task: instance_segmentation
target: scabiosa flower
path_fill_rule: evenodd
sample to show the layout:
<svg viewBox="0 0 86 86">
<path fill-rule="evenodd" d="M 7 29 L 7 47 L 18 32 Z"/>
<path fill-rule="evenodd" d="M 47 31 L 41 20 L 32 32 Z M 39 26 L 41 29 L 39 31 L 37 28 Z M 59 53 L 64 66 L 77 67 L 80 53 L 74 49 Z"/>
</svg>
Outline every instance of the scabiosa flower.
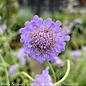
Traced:
<svg viewBox="0 0 86 86">
<path fill-rule="evenodd" d="M 74 50 L 76 51 L 71 51 L 70 54 L 71 56 L 76 57 L 80 57 L 81 56 L 81 52 L 78 50 Z"/>
<path fill-rule="evenodd" d="M 53 57 L 55 58 L 55 62 L 54 63 L 57 67 L 61 67 L 64 66 L 64 62 L 58 57 Z"/>
<path fill-rule="evenodd" d="M 74 24 L 82 24 L 84 22 L 80 19 L 78 18 L 74 20 Z"/>
<path fill-rule="evenodd" d="M 82 46 L 82 50 L 85 51 L 86 51 L 86 46 Z"/>
<path fill-rule="evenodd" d="M 28 53 L 28 56 L 34 58 L 41 64 L 45 61 L 47 61 L 45 60 L 53 62 L 55 61 L 54 57 L 58 55 L 60 52 L 65 50 L 65 45 L 67 44 L 63 41 L 67 41 L 71 38 L 68 36 L 67 36 L 65 31 L 63 31 L 61 27 L 59 26 L 61 26 L 61 22 L 57 20 L 56 23 L 53 22 L 51 18 L 47 18 L 47 19 L 43 21 L 41 17 L 40 19 L 36 14 L 33 18 L 33 20 L 29 21 L 31 22 L 27 21 L 25 23 L 25 27 L 24 27 L 20 29 L 21 37 L 20 41 L 23 42 L 24 42 L 24 50 L 27 55 Z"/>
<path fill-rule="evenodd" d="M 2 32 L 4 32 L 5 31 L 7 27 L 6 23 L 3 23 L 1 26 Z"/>
<path fill-rule="evenodd" d="M 37 74 L 35 79 L 34 80 L 34 84 L 33 82 L 32 86 L 55 86 L 51 81 L 48 73 L 49 67 L 46 68 L 46 69 L 42 71 L 42 74 L 38 75 Z"/>
<path fill-rule="evenodd" d="M 15 64 L 11 66 L 8 72 L 9 75 L 14 74 L 18 68 L 19 65 L 17 64 Z"/>
<path fill-rule="evenodd" d="M 18 58 L 23 65 L 27 64 L 26 63 L 25 55 L 24 50 L 24 48 L 20 48 L 18 52 Z"/>
</svg>

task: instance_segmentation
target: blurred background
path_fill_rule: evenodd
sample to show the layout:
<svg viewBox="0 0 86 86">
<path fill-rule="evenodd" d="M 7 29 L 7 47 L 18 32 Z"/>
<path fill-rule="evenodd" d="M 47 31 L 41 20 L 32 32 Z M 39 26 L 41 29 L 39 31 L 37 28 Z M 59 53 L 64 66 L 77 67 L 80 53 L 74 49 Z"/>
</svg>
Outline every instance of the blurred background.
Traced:
<svg viewBox="0 0 86 86">
<path fill-rule="evenodd" d="M 35 75 L 41 72 L 46 66 L 47 65 L 45 61 L 45 63 L 41 65 L 37 63 L 38 62 L 33 59 L 28 58 L 24 53 L 23 46 L 23 45 L 24 44 L 20 43 L 20 38 L 19 29 L 22 27 L 24 27 L 24 22 L 28 20 L 29 22 L 33 17 L 34 15 L 38 15 L 44 19 L 51 17 L 54 22 L 57 20 L 59 20 L 62 22 L 62 26 L 63 30 L 67 31 L 67 34 L 70 35 L 70 41 L 68 41 L 66 46 L 66 50 L 59 55 L 57 60 L 55 63 L 51 63 L 55 71 L 57 81 L 61 79 L 64 75 L 66 70 L 66 64 L 65 64 L 67 59 L 70 59 L 71 63 L 71 70 L 69 75 L 65 81 L 60 85 L 65 86 L 86 86 L 86 0 L 0 0 L 0 60 L 0 85 L 5 84 L 7 79 L 12 86 L 12 82 L 16 84 L 17 83 L 24 83 L 25 85 L 29 83 L 31 83 L 31 81 L 27 79 L 27 78 L 20 74 L 21 71 L 24 71 L 31 75 L 31 76 L 35 78 Z M 51 70 L 50 72 L 49 72 L 53 78 Z M 4 68 L 5 66 L 6 70 L 4 70 Z"/>
</svg>

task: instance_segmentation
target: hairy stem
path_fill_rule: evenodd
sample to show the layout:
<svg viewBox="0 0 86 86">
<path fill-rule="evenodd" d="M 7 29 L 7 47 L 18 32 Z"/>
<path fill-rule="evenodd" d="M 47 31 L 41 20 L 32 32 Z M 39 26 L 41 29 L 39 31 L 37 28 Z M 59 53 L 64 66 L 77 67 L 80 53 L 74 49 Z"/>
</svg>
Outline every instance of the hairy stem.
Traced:
<svg viewBox="0 0 86 86">
<path fill-rule="evenodd" d="M 54 80 L 54 82 L 56 82 L 56 78 L 54 70 L 51 64 L 48 62 L 48 64 L 52 72 Z"/>
</svg>

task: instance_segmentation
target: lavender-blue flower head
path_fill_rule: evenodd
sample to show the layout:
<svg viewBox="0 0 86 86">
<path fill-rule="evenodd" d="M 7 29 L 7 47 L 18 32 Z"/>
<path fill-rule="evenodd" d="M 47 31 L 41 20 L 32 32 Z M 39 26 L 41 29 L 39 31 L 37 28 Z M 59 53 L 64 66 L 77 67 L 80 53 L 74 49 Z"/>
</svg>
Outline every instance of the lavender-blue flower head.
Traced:
<svg viewBox="0 0 86 86">
<path fill-rule="evenodd" d="M 80 19 L 78 18 L 74 20 L 74 24 L 82 24 L 84 22 Z"/>
<path fill-rule="evenodd" d="M 26 63 L 25 54 L 24 52 L 24 48 L 20 48 L 18 52 L 18 58 L 22 64 L 23 65 L 27 64 Z"/>
<path fill-rule="evenodd" d="M 6 23 L 3 23 L 1 26 L 2 32 L 4 32 L 5 31 L 7 27 Z"/>
<path fill-rule="evenodd" d="M 67 36 L 65 31 L 63 31 L 61 27 L 59 26 L 61 26 L 61 22 L 57 20 L 56 23 L 53 22 L 51 18 L 47 18 L 47 19 L 43 21 L 41 17 L 40 19 L 36 14 L 33 18 L 33 20 L 29 21 L 31 22 L 27 21 L 25 23 L 25 27 L 20 29 L 21 37 L 20 41 L 23 42 L 24 42 L 24 50 L 27 55 L 28 53 L 28 56 L 37 59 L 35 60 L 39 60 L 37 61 L 42 64 L 43 62 L 47 60 L 48 61 L 54 62 L 55 61 L 54 57 L 58 55 L 60 52 L 65 50 L 65 45 L 67 44 L 63 41 L 67 41 L 71 38 L 68 36 Z"/>
<path fill-rule="evenodd" d="M 70 54 L 71 56 L 76 57 L 80 57 L 82 55 L 81 51 L 77 50 L 73 51 L 71 51 Z"/>
<path fill-rule="evenodd" d="M 82 50 L 85 51 L 86 51 L 86 46 L 82 46 Z"/>
<path fill-rule="evenodd" d="M 15 73 L 18 68 L 19 65 L 17 64 L 15 64 L 11 66 L 8 73 L 10 75 Z"/>
<path fill-rule="evenodd" d="M 49 67 L 46 68 L 46 69 L 42 71 L 42 74 L 38 75 L 37 74 L 35 79 L 34 80 L 34 84 L 33 82 L 32 86 L 55 86 L 50 80 L 49 74 L 48 73 Z"/>
<path fill-rule="evenodd" d="M 64 62 L 58 57 L 55 57 L 54 56 L 55 60 L 54 64 L 58 67 L 63 67 L 64 66 Z"/>
</svg>

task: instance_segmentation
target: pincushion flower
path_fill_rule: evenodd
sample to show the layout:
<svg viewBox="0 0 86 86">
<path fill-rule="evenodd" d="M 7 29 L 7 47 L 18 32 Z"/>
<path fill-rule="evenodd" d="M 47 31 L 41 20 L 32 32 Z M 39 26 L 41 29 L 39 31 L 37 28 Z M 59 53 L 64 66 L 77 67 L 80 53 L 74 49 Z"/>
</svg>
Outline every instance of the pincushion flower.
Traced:
<svg viewBox="0 0 86 86">
<path fill-rule="evenodd" d="M 80 57 L 82 55 L 81 51 L 77 50 L 73 51 L 71 51 L 70 54 L 72 57 Z"/>
<path fill-rule="evenodd" d="M 41 64 L 45 61 L 49 61 L 53 62 L 55 61 L 54 57 L 58 55 L 60 52 L 65 50 L 65 45 L 66 45 L 65 41 L 67 41 L 71 38 L 67 35 L 66 36 L 66 32 L 62 30 L 61 26 L 61 22 L 57 20 L 56 23 L 53 22 L 51 18 L 47 18 L 47 19 L 43 21 L 43 19 L 38 17 L 36 14 L 33 18 L 34 19 L 30 21 L 26 21 L 24 25 L 26 26 L 20 29 L 21 37 L 20 41 L 23 42 L 24 42 L 24 50 L 26 54 L 30 57 L 34 58 Z"/>
<path fill-rule="evenodd" d="M 36 78 L 35 78 L 33 83 L 32 86 L 55 86 L 51 81 L 48 73 L 49 67 L 45 67 L 47 68 L 41 72 L 43 73 L 39 75 L 36 75 Z"/>
<path fill-rule="evenodd" d="M 1 25 L 1 29 L 3 33 L 5 31 L 7 27 L 6 23 L 4 23 Z"/>
<path fill-rule="evenodd" d="M 20 48 L 18 52 L 18 58 L 22 64 L 23 65 L 27 64 L 26 63 L 25 54 L 24 52 L 24 48 Z"/>
<path fill-rule="evenodd" d="M 64 62 L 58 57 L 55 57 L 54 56 L 55 60 L 54 64 L 58 67 L 63 67 L 64 66 Z"/>
<path fill-rule="evenodd" d="M 80 19 L 78 18 L 74 20 L 74 24 L 82 24 L 84 22 Z"/>
<path fill-rule="evenodd" d="M 86 46 L 82 46 L 82 50 L 85 51 L 86 51 Z"/>
<path fill-rule="evenodd" d="M 10 75 L 15 73 L 19 66 L 18 64 L 15 64 L 11 66 L 8 73 Z"/>
</svg>

